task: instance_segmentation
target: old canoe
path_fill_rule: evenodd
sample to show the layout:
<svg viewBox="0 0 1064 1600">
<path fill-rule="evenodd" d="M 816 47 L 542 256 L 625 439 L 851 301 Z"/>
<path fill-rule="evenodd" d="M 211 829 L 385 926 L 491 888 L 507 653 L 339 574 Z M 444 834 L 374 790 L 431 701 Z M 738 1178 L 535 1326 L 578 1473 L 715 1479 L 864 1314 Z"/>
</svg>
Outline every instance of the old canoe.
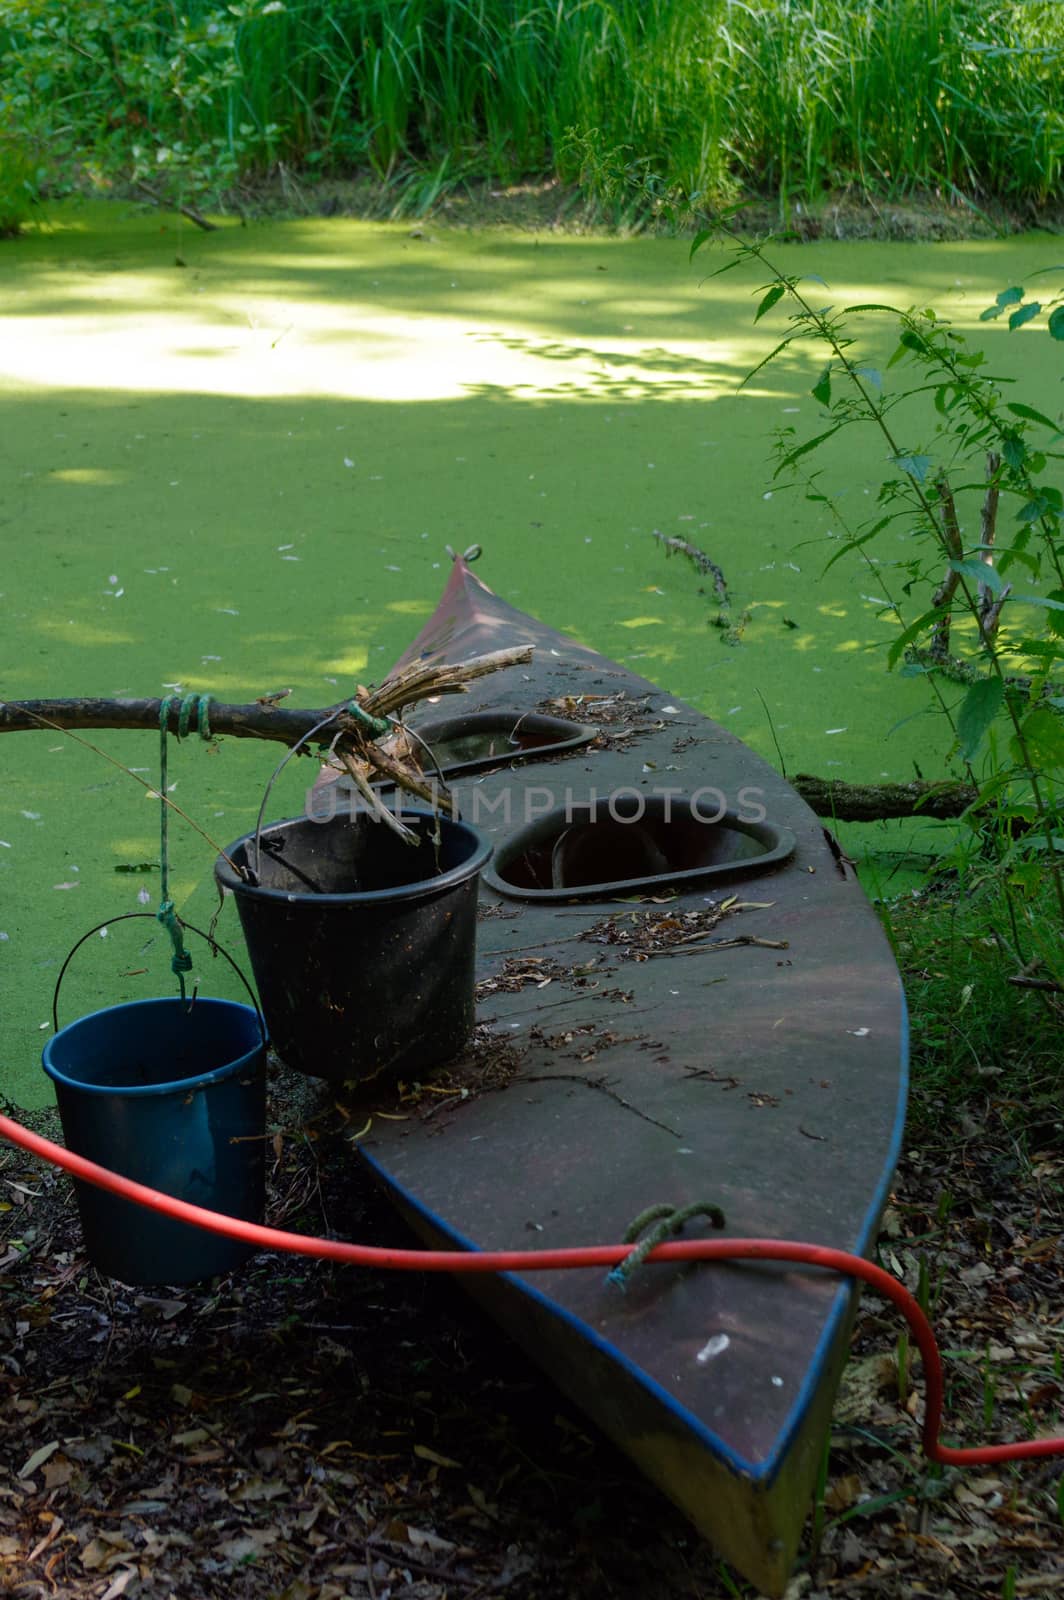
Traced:
<svg viewBox="0 0 1064 1600">
<path fill-rule="evenodd" d="M 902 1138 L 907 1062 L 906 1014 L 900 978 L 880 925 L 845 858 L 786 780 L 722 727 L 651 683 L 513 608 L 457 558 L 439 606 L 405 656 L 462 660 L 502 645 L 533 644 L 532 664 L 479 680 L 458 704 L 424 706 L 412 720 L 456 787 L 464 814 L 492 836 L 495 853 L 479 894 L 477 1035 L 466 1056 L 407 1088 L 400 1118 L 375 1118 L 361 1153 L 424 1240 L 472 1251 L 616 1242 L 645 1206 L 718 1203 L 731 1234 L 803 1240 L 865 1254 L 871 1250 Z M 780 1268 L 645 1266 L 622 1292 L 594 1271 L 461 1280 L 522 1348 L 640 1467 L 741 1573 L 768 1595 L 782 1595 L 794 1564 L 847 1344 L 857 1291 L 824 1273 Z"/>
</svg>

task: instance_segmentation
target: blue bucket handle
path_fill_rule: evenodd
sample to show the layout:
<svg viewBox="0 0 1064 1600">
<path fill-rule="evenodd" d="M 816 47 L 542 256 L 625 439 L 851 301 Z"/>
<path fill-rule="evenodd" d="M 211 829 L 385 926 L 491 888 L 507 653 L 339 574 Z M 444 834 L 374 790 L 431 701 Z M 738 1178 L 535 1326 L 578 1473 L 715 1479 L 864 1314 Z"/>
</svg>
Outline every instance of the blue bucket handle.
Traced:
<svg viewBox="0 0 1064 1600">
<path fill-rule="evenodd" d="M 58 1002 L 61 984 L 73 957 L 84 943 L 95 934 L 115 923 L 125 920 L 144 919 L 157 922 L 156 916 L 149 912 L 119 914 L 107 919 L 86 932 L 69 951 L 59 971 L 53 996 L 52 1011 L 53 1031 L 58 1034 Z M 181 926 L 202 937 L 211 947 L 214 952 L 223 956 L 240 980 L 249 998 L 257 1019 L 264 1048 L 269 1043 L 265 1022 L 257 999 L 248 980 L 234 958 L 208 933 L 186 922 L 182 922 Z M 188 1008 L 194 1003 L 194 996 Z"/>
</svg>

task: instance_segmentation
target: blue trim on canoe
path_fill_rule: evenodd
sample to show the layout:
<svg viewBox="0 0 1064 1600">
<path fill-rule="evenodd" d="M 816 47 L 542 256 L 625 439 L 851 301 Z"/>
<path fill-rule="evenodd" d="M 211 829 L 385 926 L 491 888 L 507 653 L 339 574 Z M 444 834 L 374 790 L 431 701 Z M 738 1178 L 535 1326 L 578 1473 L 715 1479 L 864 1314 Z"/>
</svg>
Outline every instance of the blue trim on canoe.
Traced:
<svg viewBox="0 0 1064 1600">
<path fill-rule="evenodd" d="M 758 1466 L 738 1454 L 672 1395 L 585 1322 L 512 1272 L 498 1275 L 521 1293 L 533 1298 L 569 1326 L 588 1344 L 596 1348 L 663 1404 L 664 1408 L 731 1470 L 760 1485 L 769 1486 L 781 1468 L 810 1407 L 847 1308 L 853 1285 L 841 1284 L 794 1403 L 780 1431 L 772 1454 Z M 877 1189 L 867 1210 L 856 1246 L 856 1253 L 864 1254 L 874 1236 L 899 1156 L 904 1130 L 909 1078 L 909 1021 L 904 989 L 901 993 L 901 1056 L 898 1099 L 888 1154 Z M 439 1233 L 473 1254 L 482 1250 L 427 1207 L 400 1184 L 361 1146 L 358 1153 L 410 1209 L 420 1214 Z"/>
</svg>

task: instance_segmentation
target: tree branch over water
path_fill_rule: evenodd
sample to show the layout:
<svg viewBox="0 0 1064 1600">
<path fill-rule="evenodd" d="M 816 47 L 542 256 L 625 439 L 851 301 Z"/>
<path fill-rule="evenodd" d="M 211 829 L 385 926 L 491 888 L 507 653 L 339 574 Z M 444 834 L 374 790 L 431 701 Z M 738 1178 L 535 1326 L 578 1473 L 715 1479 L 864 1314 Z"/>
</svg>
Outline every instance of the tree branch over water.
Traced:
<svg viewBox="0 0 1064 1600">
<path fill-rule="evenodd" d="M 963 783 L 852 784 L 800 773 L 790 782 L 817 815 L 842 821 L 870 821 L 914 817 L 942 820 L 961 816 L 977 798 L 975 789 Z M 211 732 L 238 738 L 259 738 L 292 747 L 323 723 L 320 743 L 328 743 L 339 734 L 350 735 L 365 750 L 365 727 L 342 705 L 335 708 L 286 709 L 268 695 L 248 704 L 210 703 Z M 65 729 L 159 730 L 160 699 L 64 698 L 0 703 L 0 733 Z M 430 695 L 464 692 L 464 682 L 487 671 L 530 659 L 530 650 L 518 649 L 480 658 L 459 668 L 429 669 L 419 662 L 359 699 L 364 712 L 376 716 Z M 179 710 L 176 696 L 169 715 L 169 732 L 177 733 Z"/>
</svg>

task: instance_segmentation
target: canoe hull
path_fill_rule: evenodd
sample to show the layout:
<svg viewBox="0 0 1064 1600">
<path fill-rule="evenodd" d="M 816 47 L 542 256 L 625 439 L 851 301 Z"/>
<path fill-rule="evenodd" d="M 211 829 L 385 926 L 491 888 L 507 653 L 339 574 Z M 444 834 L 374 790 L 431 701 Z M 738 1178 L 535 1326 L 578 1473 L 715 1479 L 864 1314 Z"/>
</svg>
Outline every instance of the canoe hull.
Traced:
<svg viewBox="0 0 1064 1600">
<path fill-rule="evenodd" d="M 458 562 L 439 608 L 403 661 L 431 655 L 454 661 L 518 642 L 536 646 L 532 666 L 478 680 L 463 707 L 476 714 L 564 716 L 597 727 L 596 739 L 556 753 L 525 751 L 511 763 L 458 779 L 463 815 L 489 832 L 504 863 L 520 830 L 626 789 L 637 798 L 662 788 L 760 805 L 784 851 L 730 862 L 724 879 L 684 880 L 678 894 L 600 888 L 552 897 L 536 877 L 569 848 L 532 849 L 480 889 L 478 1034 L 465 1056 L 365 1110 L 375 1118 L 360 1150 L 425 1241 L 466 1249 L 520 1249 L 616 1241 L 649 1204 L 719 1203 L 733 1235 L 798 1239 L 869 1253 L 897 1157 L 904 1118 L 907 1040 L 901 981 L 875 914 L 817 819 L 782 778 L 724 729 L 634 674 L 514 610 Z M 769 1267 L 645 1267 L 623 1293 L 587 1271 L 462 1280 L 502 1327 L 765 1594 L 782 1594 L 796 1553 L 857 1301 L 854 1288 L 825 1274 Z M 654 948 L 678 923 L 695 928 L 689 945 Z M 441 710 L 424 707 L 415 724 L 427 734 Z M 728 896 L 743 910 L 720 911 Z"/>
</svg>

